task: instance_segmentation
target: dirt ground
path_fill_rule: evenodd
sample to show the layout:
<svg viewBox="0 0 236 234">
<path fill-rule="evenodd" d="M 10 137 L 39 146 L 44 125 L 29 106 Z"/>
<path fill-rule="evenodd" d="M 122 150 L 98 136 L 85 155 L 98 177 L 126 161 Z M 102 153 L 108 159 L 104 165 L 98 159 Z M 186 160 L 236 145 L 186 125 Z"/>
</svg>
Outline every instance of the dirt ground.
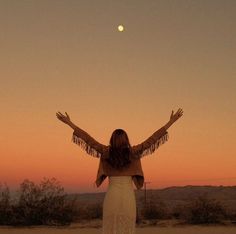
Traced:
<svg viewBox="0 0 236 234">
<path fill-rule="evenodd" d="M 236 225 L 229 222 L 223 222 L 223 224 L 219 224 L 215 225 L 214 224 L 208 225 L 189 225 L 184 223 L 177 220 L 169 219 L 171 220 L 159 220 L 158 222 L 154 222 L 149 220 L 144 221 L 136 225 L 136 234 L 198 234 L 236 234 Z M 42 226 L 22 227 L 18 227 L 0 226 L 0 234 L 102 234 L 102 220 L 96 219 L 98 220 L 80 220 L 79 222 L 75 222 L 67 226 L 56 227 L 54 226 Z"/>
<path fill-rule="evenodd" d="M 136 234 L 191 234 L 235 234 L 236 232 L 236 227 L 234 226 L 212 226 L 208 227 L 202 226 L 184 226 L 180 227 L 142 227 L 144 228 L 138 227 L 136 229 Z M 23 227 L 25 228 L 0 227 L 0 234 L 99 234 L 103 233 L 101 227 L 97 228 L 87 228 L 75 227 L 71 226 L 66 228 L 65 227 L 61 228 L 51 227 L 27 227 L 29 228 Z"/>
</svg>

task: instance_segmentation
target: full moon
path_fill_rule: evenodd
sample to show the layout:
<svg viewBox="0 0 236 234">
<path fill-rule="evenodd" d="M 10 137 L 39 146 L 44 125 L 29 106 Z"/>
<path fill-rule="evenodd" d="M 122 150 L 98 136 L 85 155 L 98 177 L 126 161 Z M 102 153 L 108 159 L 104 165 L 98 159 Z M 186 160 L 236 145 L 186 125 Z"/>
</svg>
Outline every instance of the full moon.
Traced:
<svg viewBox="0 0 236 234">
<path fill-rule="evenodd" d="M 123 25 L 119 25 L 118 27 L 118 31 L 122 32 L 123 30 L 124 32 L 124 26 Z"/>
</svg>

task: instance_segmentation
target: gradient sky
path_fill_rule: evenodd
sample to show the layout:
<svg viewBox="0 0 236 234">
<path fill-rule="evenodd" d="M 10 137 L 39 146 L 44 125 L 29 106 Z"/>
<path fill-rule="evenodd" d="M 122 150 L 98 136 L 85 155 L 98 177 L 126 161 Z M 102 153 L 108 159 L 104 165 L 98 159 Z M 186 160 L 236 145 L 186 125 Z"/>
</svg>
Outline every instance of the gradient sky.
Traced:
<svg viewBox="0 0 236 234">
<path fill-rule="evenodd" d="M 69 192 L 97 192 L 106 191 L 107 181 L 98 188 L 94 187 L 99 160 L 88 155 L 79 147 L 71 141 L 72 129 L 58 120 L 55 115 L 57 111 L 69 113 L 72 121 L 102 143 L 107 145 L 113 129 L 122 128 L 127 131 L 131 144 L 137 144 L 149 137 L 153 132 L 168 122 L 172 110 L 183 109 L 185 114 L 169 129 L 169 140 L 154 153 L 141 159 L 146 181 L 149 181 L 148 188 L 161 188 L 169 186 L 196 185 L 236 185 L 236 150 L 235 146 L 236 118 L 236 1 L 202 0 L 142 0 L 96 1 L 82 0 L 36 1 L 0 0 L 0 94 L 1 112 L 0 119 L 1 127 L 0 142 L 1 146 L 0 183 L 6 182 L 9 187 L 16 188 L 26 178 L 39 183 L 43 177 L 56 177 Z M 117 27 L 120 23 L 125 26 L 125 32 L 118 32 Z"/>
</svg>

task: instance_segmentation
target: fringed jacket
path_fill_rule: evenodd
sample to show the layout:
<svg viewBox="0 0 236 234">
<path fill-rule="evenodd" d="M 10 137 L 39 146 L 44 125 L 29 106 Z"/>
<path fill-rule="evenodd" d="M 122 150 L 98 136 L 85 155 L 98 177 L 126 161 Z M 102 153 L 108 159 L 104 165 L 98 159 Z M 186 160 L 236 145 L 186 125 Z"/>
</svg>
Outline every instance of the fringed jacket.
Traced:
<svg viewBox="0 0 236 234">
<path fill-rule="evenodd" d="M 108 176 L 132 176 L 133 181 L 137 189 L 142 189 L 144 182 L 144 175 L 141 164 L 141 158 L 145 156 L 154 152 L 159 146 L 167 141 L 169 136 L 167 130 L 163 127 L 162 127 L 151 135 L 151 136 L 141 143 L 137 145 L 131 146 L 131 152 L 130 157 L 131 163 L 126 167 L 122 169 L 116 169 L 111 166 L 106 160 L 109 156 L 109 146 L 101 144 L 92 137 L 86 132 L 78 127 L 73 130 L 72 141 L 80 146 L 90 155 L 99 158 L 99 165 L 97 173 L 97 177 L 95 182 L 98 188 L 106 178 Z"/>
</svg>

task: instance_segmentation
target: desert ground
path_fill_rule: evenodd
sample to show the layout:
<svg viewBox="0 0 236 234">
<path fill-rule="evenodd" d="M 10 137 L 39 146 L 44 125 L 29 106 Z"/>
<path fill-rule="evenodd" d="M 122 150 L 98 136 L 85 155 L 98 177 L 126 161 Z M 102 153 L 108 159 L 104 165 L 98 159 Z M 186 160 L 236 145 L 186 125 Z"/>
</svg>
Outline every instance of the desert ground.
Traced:
<svg viewBox="0 0 236 234">
<path fill-rule="evenodd" d="M 162 234 L 235 234 L 236 232 L 236 227 L 221 227 L 217 226 L 213 227 L 191 226 L 188 226 L 184 227 L 154 227 L 136 228 L 136 234 L 157 234 L 155 233 Z M 69 227 L 65 228 L 55 228 L 41 227 L 19 228 L 15 228 L 1 227 L 0 230 L 0 234 L 62 234 L 60 233 L 67 234 L 101 234 L 102 232 L 101 228 L 73 228 Z"/>
<path fill-rule="evenodd" d="M 154 226 L 150 226 L 150 223 L 146 225 L 145 224 L 136 226 L 136 234 L 157 234 L 155 233 L 162 234 L 236 234 L 236 225 L 231 224 L 219 225 L 188 225 L 182 224 L 180 225 L 176 222 L 172 220 L 166 220 L 161 222 L 160 222 Z M 101 220 L 97 220 L 91 221 L 86 220 L 86 221 L 78 223 L 73 223 L 68 226 L 60 227 L 39 226 L 25 227 L 18 227 L 0 226 L 0 234 L 102 234 Z"/>
</svg>

